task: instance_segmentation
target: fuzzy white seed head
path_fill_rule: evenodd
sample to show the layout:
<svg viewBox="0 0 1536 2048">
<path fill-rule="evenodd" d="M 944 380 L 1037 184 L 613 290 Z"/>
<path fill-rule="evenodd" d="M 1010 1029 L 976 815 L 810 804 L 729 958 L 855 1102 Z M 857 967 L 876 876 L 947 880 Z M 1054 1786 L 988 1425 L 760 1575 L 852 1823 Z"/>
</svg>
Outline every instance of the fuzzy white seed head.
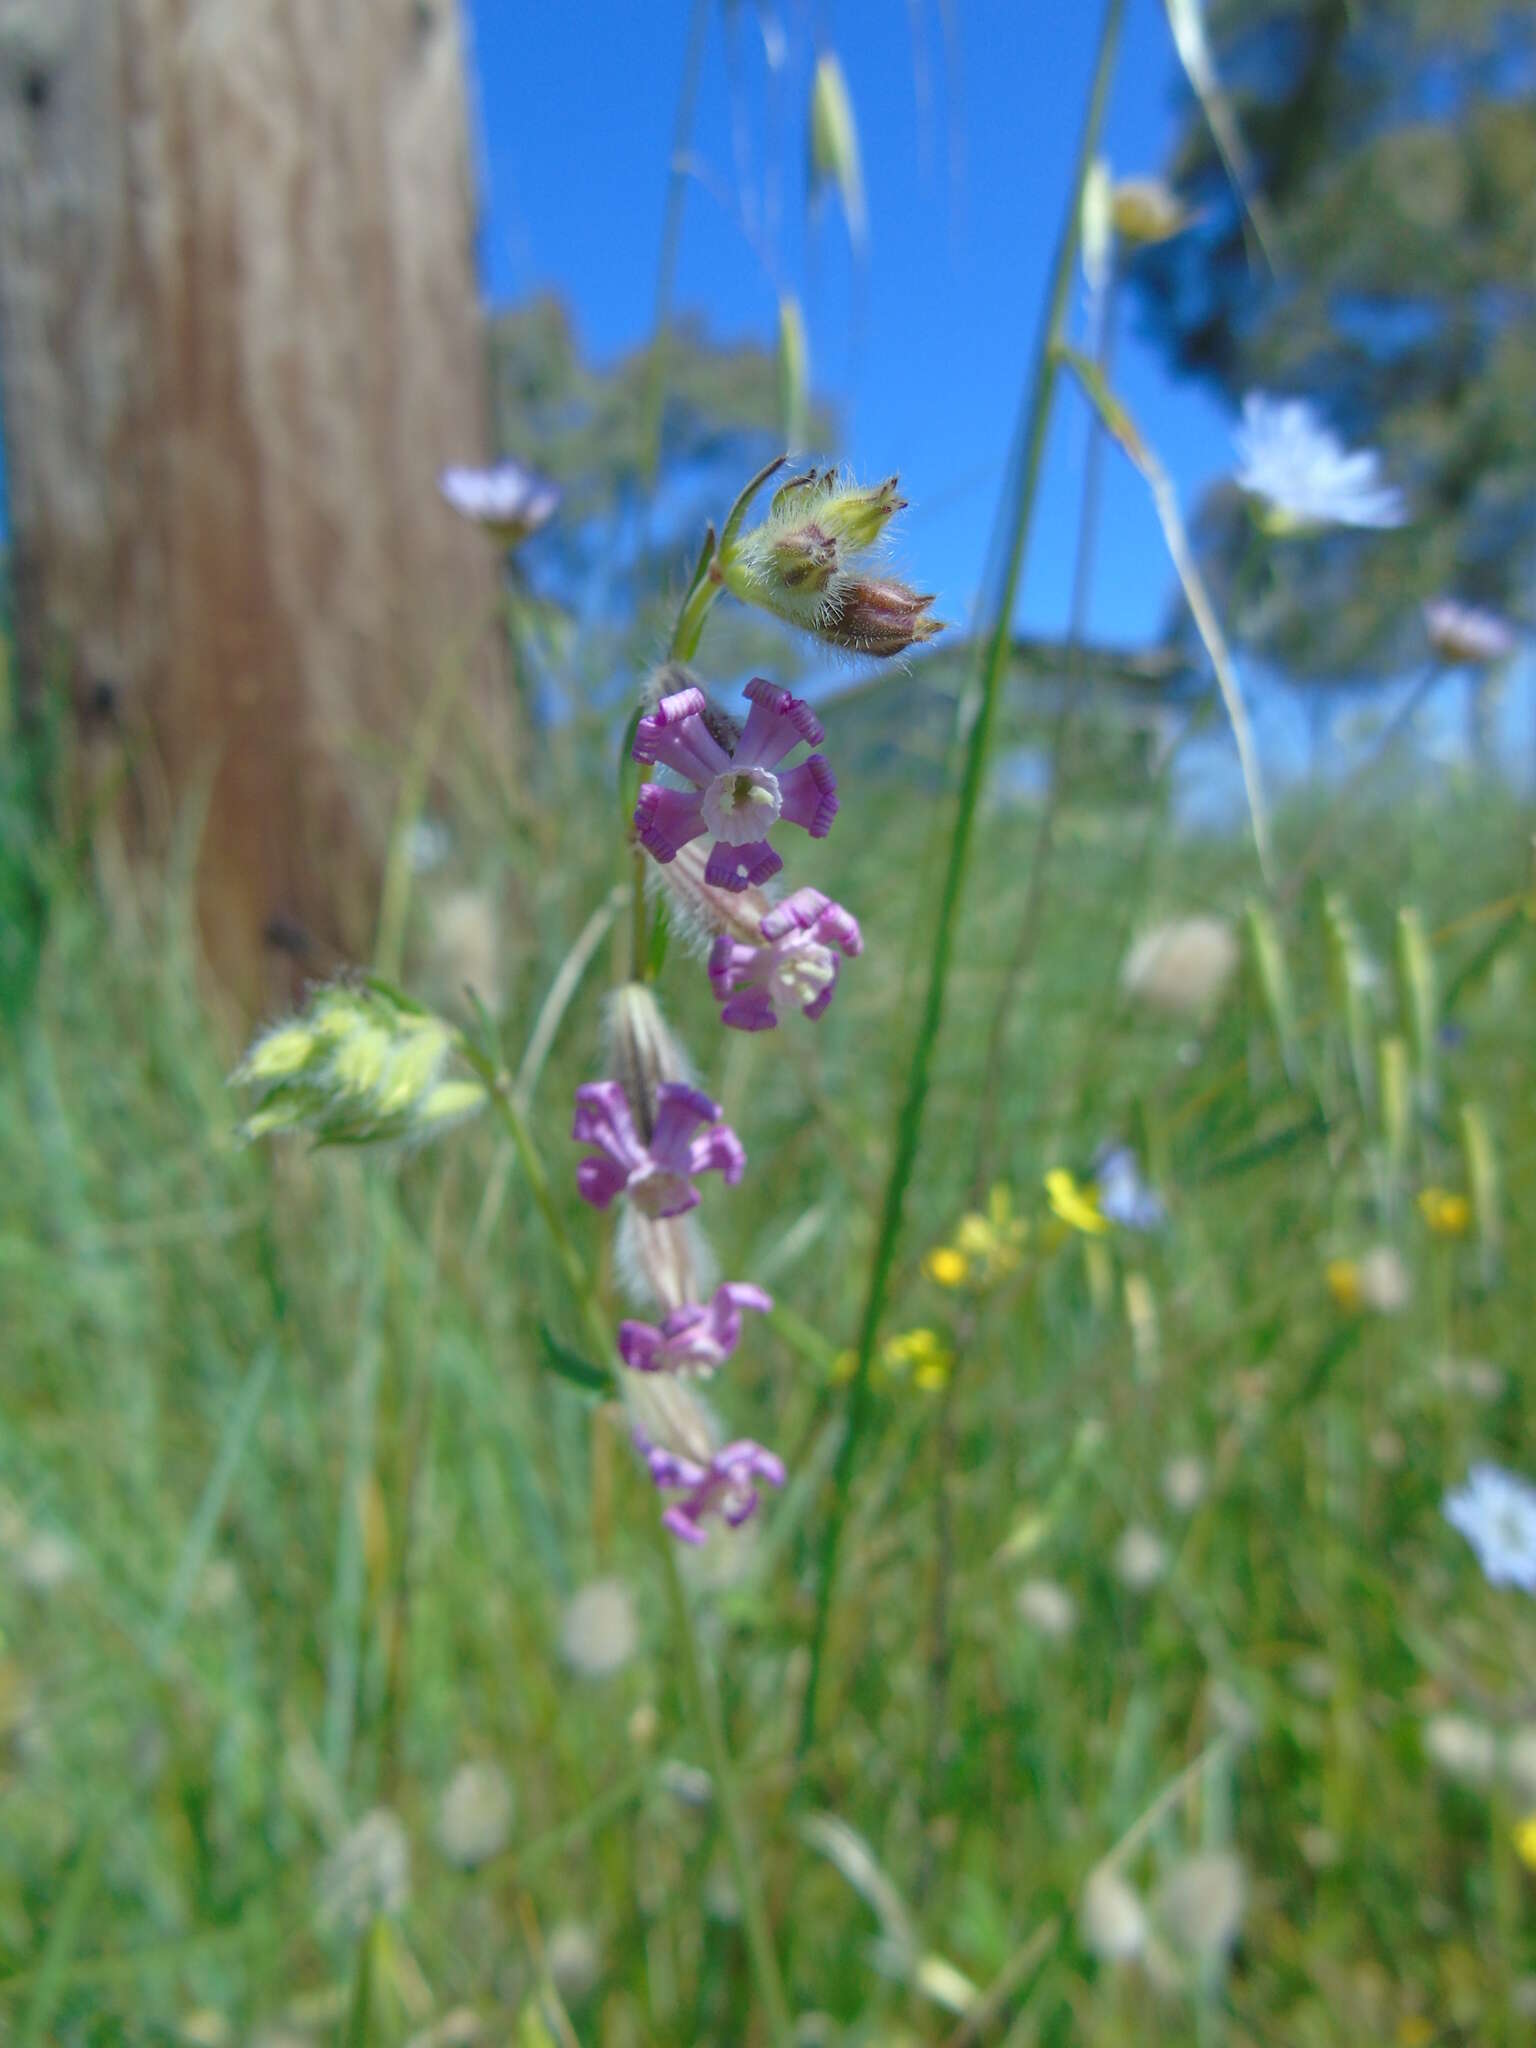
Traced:
<svg viewBox="0 0 1536 2048">
<path fill-rule="evenodd" d="M 1052 1641 L 1062 1641 L 1071 1635 L 1076 1625 L 1077 1609 L 1072 1597 L 1064 1588 L 1050 1580 L 1037 1578 L 1027 1580 L 1019 1587 L 1015 1600 L 1016 1610 L 1024 1623 L 1038 1634 Z"/>
<path fill-rule="evenodd" d="M 1145 1948 L 1150 1931 L 1146 1908 L 1134 1887 L 1109 1866 L 1101 1865 L 1091 1873 L 1085 1884 L 1079 1905 L 1079 1928 L 1085 1946 L 1103 1961 L 1126 1962 L 1137 1958 Z"/>
<path fill-rule="evenodd" d="M 1162 1539 L 1153 1530 L 1141 1525 L 1133 1525 L 1124 1531 L 1114 1553 L 1114 1569 L 1121 1582 L 1132 1592 L 1146 1592 L 1162 1580 L 1168 1570 L 1169 1553 Z"/>
<path fill-rule="evenodd" d="M 1136 941 L 1122 966 L 1121 983 L 1126 993 L 1149 1008 L 1170 1016 L 1200 1016 L 1213 1006 L 1225 990 L 1237 965 L 1239 949 L 1233 930 L 1224 920 L 1207 916 L 1195 916 L 1158 925 Z"/>
<path fill-rule="evenodd" d="M 499 1854 L 511 1839 L 514 1811 L 513 1789 L 505 1773 L 492 1761 L 472 1761 L 461 1765 L 450 1780 L 440 1800 L 437 1818 L 437 1842 L 446 1860 L 464 1869 L 475 1868 Z"/>
<path fill-rule="evenodd" d="M 567 1606 L 560 1626 L 560 1650 L 566 1666 L 583 1677 L 600 1678 L 610 1676 L 631 1662 L 639 1642 L 639 1626 L 632 1595 L 625 1582 L 612 1576 L 592 1581 L 577 1592 Z"/>
<path fill-rule="evenodd" d="M 389 1808 L 374 1808 L 343 1837 L 321 1867 L 318 1880 L 319 1918 L 326 1928 L 358 1935 L 380 1916 L 400 1914 L 408 1900 L 410 1885 L 409 1841 L 401 1821 Z"/>
<path fill-rule="evenodd" d="M 557 1991 L 565 2003 L 581 2006 L 591 1995 L 601 1978 L 603 1965 L 601 1945 L 594 1930 L 584 1923 L 566 1919 L 551 1930 L 545 1945 L 546 1964 Z"/>
</svg>

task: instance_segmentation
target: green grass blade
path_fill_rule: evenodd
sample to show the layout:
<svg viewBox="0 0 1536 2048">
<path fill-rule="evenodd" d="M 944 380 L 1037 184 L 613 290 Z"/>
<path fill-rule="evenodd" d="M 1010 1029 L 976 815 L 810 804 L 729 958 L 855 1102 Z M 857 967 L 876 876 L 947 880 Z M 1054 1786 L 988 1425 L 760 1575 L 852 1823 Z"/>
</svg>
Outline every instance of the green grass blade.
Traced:
<svg viewBox="0 0 1536 2048">
<path fill-rule="evenodd" d="M 1006 539 L 1000 588 L 972 705 L 962 700 L 962 712 L 971 711 L 960 787 L 931 953 L 927 990 L 901 1106 L 859 1334 L 857 1364 L 849 1395 L 848 1423 L 833 1470 L 834 1497 L 820 1546 L 817 1601 L 798 1746 L 803 1755 L 813 1741 L 820 1676 L 851 1475 L 869 1412 L 869 1373 L 896 1252 L 908 1188 L 918 1155 L 933 1058 L 941 1026 L 954 938 L 1030 528 L 1059 368 L 1059 353 L 1074 272 L 1083 186 L 1096 149 L 1124 10 L 1124 0 L 1107 0 L 1077 162 L 1054 260 L 1050 293 L 1026 387 L 1020 452 L 1005 520 Z"/>
</svg>

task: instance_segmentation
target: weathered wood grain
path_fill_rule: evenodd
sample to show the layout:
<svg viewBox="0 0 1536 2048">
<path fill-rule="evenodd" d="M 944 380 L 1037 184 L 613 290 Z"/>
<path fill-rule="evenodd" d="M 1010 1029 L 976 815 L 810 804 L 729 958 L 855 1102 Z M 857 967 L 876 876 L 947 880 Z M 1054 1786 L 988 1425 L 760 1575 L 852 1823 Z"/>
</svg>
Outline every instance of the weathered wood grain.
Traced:
<svg viewBox="0 0 1536 2048">
<path fill-rule="evenodd" d="M 455 0 L 0 0 L 0 369 L 23 672 L 34 691 L 53 662 L 70 678 L 89 761 L 129 753 L 129 799 L 118 810 L 133 849 L 153 856 L 206 792 L 198 890 L 201 930 L 218 983 L 246 1011 L 274 998 L 298 947 L 366 954 L 395 767 L 422 697 L 446 662 L 471 661 L 489 714 L 496 572 L 480 541 L 438 503 L 433 481 L 444 461 L 479 457 L 485 438 L 482 338 L 476 292 L 461 23 Z"/>
</svg>

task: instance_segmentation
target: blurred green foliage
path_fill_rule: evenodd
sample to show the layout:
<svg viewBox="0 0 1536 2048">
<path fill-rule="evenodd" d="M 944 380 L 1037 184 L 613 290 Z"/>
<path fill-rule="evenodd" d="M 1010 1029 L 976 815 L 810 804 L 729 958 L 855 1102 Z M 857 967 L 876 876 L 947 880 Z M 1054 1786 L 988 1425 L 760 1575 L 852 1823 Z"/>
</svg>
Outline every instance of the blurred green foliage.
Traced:
<svg viewBox="0 0 1536 2048">
<path fill-rule="evenodd" d="M 981 1102 L 985 1021 L 1024 891 L 1031 807 L 1001 804 L 986 817 L 891 1332 L 931 1328 L 957 1361 L 945 1391 L 887 1377 L 857 1485 L 828 1665 L 827 1733 L 797 1778 L 789 1772 L 811 1585 L 809 1535 L 836 1406 L 831 1367 L 855 1320 L 928 885 L 919 851 L 943 807 L 873 770 L 852 776 L 817 878 L 859 910 L 869 943 L 820 1026 L 722 1042 L 699 964 L 671 949 L 663 998 L 751 1152 L 748 1181 L 708 1210 L 725 1269 L 769 1284 L 783 1308 L 730 1364 L 721 1408 L 788 1458 L 792 1483 L 737 1547 L 718 1539 L 702 1560 L 731 1729 L 796 2008 L 826 2016 L 807 2037 L 873 2045 L 949 2039 L 969 1998 L 1002 1980 L 992 2038 L 1057 2043 L 1494 2040 L 1536 1971 L 1527 1889 L 1510 1841 L 1523 1779 L 1466 1784 L 1431 1765 L 1428 1728 L 1453 1709 L 1512 1745 L 1525 1725 L 1536 1622 L 1522 1594 L 1489 1589 L 1438 1507 L 1473 1455 L 1530 1458 L 1520 1390 L 1536 1274 L 1526 1246 L 1536 1155 L 1528 1060 L 1533 966 L 1525 908 L 1528 814 L 1497 790 L 1399 784 L 1360 800 L 1328 871 L 1275 920 L 1290 1006 L 1257 954 L 1201 1012 L 1148 1009 L 1119 981 L 1129 939 L 1153 921 L 1200 910 L 1239 926 L 1254 876 L 1239 845 L 1174 836 L 1155 788 L 1069 796 L 1040 943 L 1009 1028 L 1005 1085 Z M 199 1012 L 185 903 L 172 891 L 138 944 L 74 881 L 54 890 L 36 979 L 0 1066 L 6 1397 L 0 1444 L 1 2003 L 14 2038 L 63 2042 L 332 2041 L 365 1997 L 371 2040 L 415 2038 L 469 2008 L 487 2040 L 561 2038 L 537 1956 L 558 1967 L 575 2039 L 594 2045 L 748 2040 L 745 1953 L 641 1522 L 656 1506 L 616 1423 L 546 1363 L 579 1329 L 527 1194 L 487 1126 L 396 1161 L 240 1147 L 222 1058 Z M 1239 1857 L 1248 1901 L 1236 1950 L 1150 1997 L 1141 1967 L 1096 1960 L 1080 1918 L 1089 1874 L 1150 1808 L 1117 1868 L 1167 1914 L 1195 1850 Z M 513 1064 L 554 973 L 608 879 L 603 842 L 564 833 L 557 860 L 514 850 L 493 891 L 508 934 L 491 999 Z M 1051 1218 L 1041 1178 L 1131 1137 L 1173 1218 L 1163 1236 L 1079 1236 Z M 956 1228 L 983 1139 L 1030 1227 L 1019 1267 L 981 1297 L 935 1287 L 920 1258 Z M 338 1906 L 337 1844 L 378 1805 L 404 1823 L 409 1888 L 362 1950 Z M 541 1082 L 532 1115 L 583 1242 L 603 1236 L 570 1187 L 569 1089 L 596 1070 L 599 965 Z M 1470 1104 L 1492 1134 L 1505 1248 L 1430 1234 L 1412 1197 L 1424 1185 L 1470 1190 L 1461 1129 Z M 443 1792 L 465 1760 L 493 1761 L 513 1788 L 507 1845 L 471 1869 L 444 1851 Z M 624 1578 L 639 1610 L 638 1650 L 606 1678 L 569 1662 L 568 1600 L 598 1574 Z M 1371 1078 L 1380 1039 L 1397 1032 L 1436 1073 L 1394 1138 Z M 1387 1248 L 1407 1275 L 1407 1306 L 1377 1313 L 1329 1289 L 1328 1268 Z M 611 770 L 555 755 L 540 812 L 590 815 Z M 423 877 L 413 906 L 413 984 L 428 980 L 448 881 Z M 1440 993 L 1393 967 L 1402 905 L 1421 914 Z M 1296 873 L 1319 822 L 1305 804 L 1280 820 L 1284 867 Z M 1066 1597 L 1064 1633 L 1042 1626 L 1042 1581 Z M 1346 904 L 1350 995 L 1328 964 Z"/>
</svg>

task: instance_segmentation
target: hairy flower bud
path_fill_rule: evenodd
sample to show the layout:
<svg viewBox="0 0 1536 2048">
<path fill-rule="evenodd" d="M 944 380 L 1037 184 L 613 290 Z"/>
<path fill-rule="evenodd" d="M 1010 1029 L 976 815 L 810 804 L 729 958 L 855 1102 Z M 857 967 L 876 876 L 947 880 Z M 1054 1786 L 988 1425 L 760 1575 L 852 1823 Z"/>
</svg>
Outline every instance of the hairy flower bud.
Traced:
<svg viewBox="0 0 1536 2048">
<path fill-rule="evenodd" d="M 738 600 L 765 609 L 834 645 L 881 658 L 898 653 L 941 630 L 926 609 L 933 602 L 896 579 L 871 575 L 866 564 L 895 515 L 906 507 L 895 474 L 875 486 L 859 486 L 836 471 L 811 469 L 786 481 L 773 496 L 768 517 L 723 549 L 719 574 Z"/>
<path fill-rule="evenodd" d="M 821 636 L 832 644 L 852 652 L 868 654 L 883 659 L 900 654 L 943 631 L 943 622 L 934 619 L 928 609 L 934 600 L 931 594 L 919 594 L 895 579 L 853 578 L 842 592 L 836 609 L 821 626 Z"/>
<path fill-rule="evenodd" d="M 654 1132 L 658 1089 L 668 1082 L 692 1085 L 693 1077 L 687 1058 L 666 1023 L 651 986 L 632 981 L 620 986 L 609 999 L 603 1021 L 609 1072 L 620 1082 L 627 1096 L 641 1137 L 648 1143 Z"/>
<path fill-rule="evenodd" d="M 319 990 L 303 1015 L 282 1022 L 253 1043 L 232 1079 L 257 1091 L 257 1102 L 243 1129 L 248 1138 L 305 1131 L 320 1143 L 366 1143 L 427 1138 L 474 1112 L 484 1101 L 483 1090 L 473 1080 L 443 1078 L 456 1044 L 454 1030 L 436 1015 L 409 1007 L 373 983 L 339 983 Z"/>
</svg>

